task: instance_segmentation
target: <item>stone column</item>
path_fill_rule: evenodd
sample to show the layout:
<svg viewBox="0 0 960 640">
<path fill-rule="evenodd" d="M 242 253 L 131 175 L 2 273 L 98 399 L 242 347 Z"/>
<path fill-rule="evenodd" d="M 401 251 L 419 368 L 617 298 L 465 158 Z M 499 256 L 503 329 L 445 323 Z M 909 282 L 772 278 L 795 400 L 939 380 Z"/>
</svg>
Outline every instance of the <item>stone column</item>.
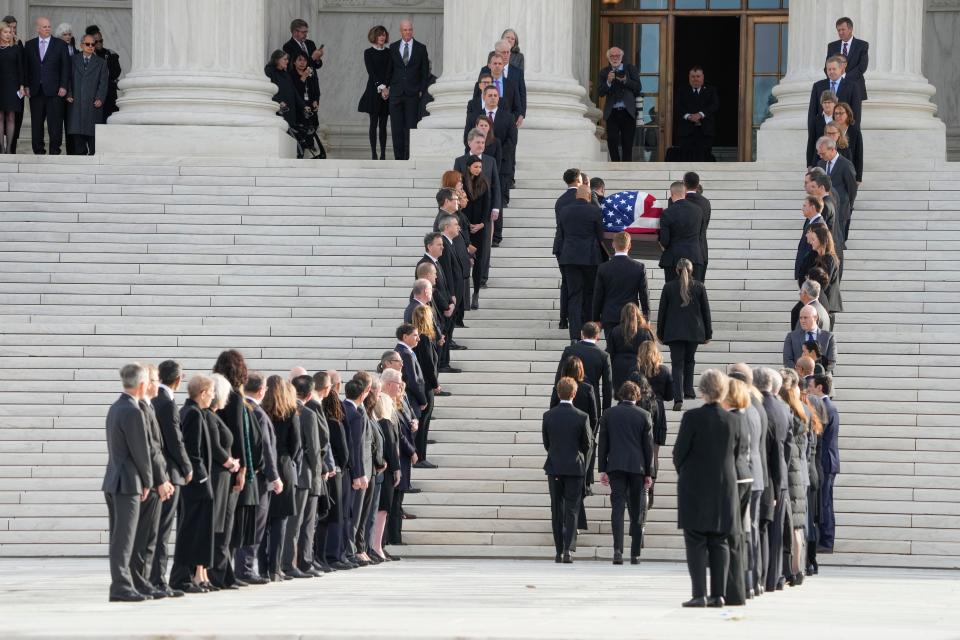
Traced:
<svg viewBox="0 0 960 640">
<path fill-rule="evenodd" d="M 519 132 L 518 157 L 524 160 L 566 157 L 595 160 L 601 158 L 601 145 L 595 134 L 595 124 L 586 118 L 588 101 L 586 89 L 574 78 L 574 60 L 589 55 L 590 40 L 575 42 L 576 19 L 589 9 L 589 0 L 444 0 L 443 74 L 429 90 L 436 99 L 427 106 L 430 113 L 411 134 L 411 153 L 413 158 L 432 157 L 452 158 L 461 155 L 467 103 L 471 97 L 479 70 L 485 65 L 487 56 L 505 28 L 510 27 L 518 32 L 525 63 L 525 77 L 528 97 L 527 116 Z"/>
<path fill-rule="evenodd" d="M 913 157 L 944 159 L 946 147 L 945 127 L 935 114 L 937 107 L 930 101 L 936 90 L 921 73 L 924 9 L 923 0 L 791 0 L 789 14 L 788 73 L 772 92 L 779 102 L 771 107 L 771 116 L 758 131 L 757 159 L 803 158 L 807 135 L 807 114 L 812 83 L 825 77 L 823 71 L 827 43 L 836 39 L 835 20 L 844 15 L 854 21 L 854 36 L 869 41 L 869 67 L 865 76 L 869 99 L 863 103 L 862 130 L 868 159 L 901 159 Z"/>
<path fill-rule="evenodd" d="M 286 123 L 275 114 L 277 106 L 271 99 L 276 87 L 264 76 L 264 3 L 258 0 L 133 0 L 133 69 L 120 84 L 119 111 L 97 129 L 97 148 L 100 153 L 133 153 L 154 155 L 281 157 L 295 156 L 295 142 L 285 133 Z"/>
</svg>

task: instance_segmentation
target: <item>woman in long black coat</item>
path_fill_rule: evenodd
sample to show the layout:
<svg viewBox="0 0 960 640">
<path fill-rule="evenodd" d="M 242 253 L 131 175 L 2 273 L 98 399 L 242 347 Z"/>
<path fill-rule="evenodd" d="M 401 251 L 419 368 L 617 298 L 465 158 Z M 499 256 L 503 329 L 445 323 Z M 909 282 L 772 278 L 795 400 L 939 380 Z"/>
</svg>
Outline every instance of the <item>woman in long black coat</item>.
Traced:
<svg viewBox="0 0 960 640">
<path fill-rule="evenodd" d="M 830 316 L 831 331 L 835 320 L 835 313 L 843 311 L 843 306 L 840 283 L 842 272 L 842 265 L 835 248 L 832 234 L 826 224 L 817 223 L 810 226 L 805 235 L 807 241 L 813 249 L 803 270 L 806 274 L 815 267 L 823 270 L 827 274 L 828 284 L 821 289 L 821 301 Z"/>
<path fill-rule="evenodd" d="M 657 338 L 670 348 L 673 384 L 674 411 L 681 411 L 683 398 L 695 398 L 693 383 L 697 345 L 709 343 L 712 338 L 711 314 L 705 286 L 694 278 L 692 263 L 687 258 L 681 258 L 676 265 L 677 279 L 665 284 L 662 291 L 657 320 Z"/>
<path fill-rule="evenodd" d="M 266 533 L 262 541 L 259 556 L 266 559 L 266 571 L 270 579 L 275 582 L 283 580 L 283 575 L 280 569 L 286 520 L 290 516 L 295 515 L 295 498 L 297 474 L 296 460 L 301 456 L 301 430 L 294 391 L 292 385 L 280 376 L 272 375 L 267 380 L 267 390 L 261 405 L 274 425 L 277 442 L 277 458 L 278 470 L 283 483 L 283 491 L 271 498 Z"/>
<path fill-rule="evenodd" d="M 862 134 L 857 124 L 852 108 L 848 103 L 840 102 L 834 110 L 834 121 L 840 129 L 847 141 L 846 149 L 839 150 L 842 155 L 851 161 L 855 168 L 856 182 L 860 184 L 863 178 L 863 141 Z"/>
<path fill-rule="evenodd" d="M 9 152 L 15 142 L 16 122 L 17 114 L 23 112 L 24 102 L 23 98 L 26 81 L 24 62 L 24 48 L 17 43 L 12 29 L 8 26 L 0 26 L 0 153 L 5 154 Z"/>
<path fill-rule="evenodd" d="M 637 356 L 641 345 L 645 342 L 653 340 L 653 334 L 647 320 L 643 315 L 639 307 L 633 303 L 628 303 L 621 309 L 620 322 L 610 333 L 606 338 L 606 350 L 611 355 L 612 378 L 613 389 L 615 393 L 628 378 L 630 371 L 636 367 Z"/>
<path fill-rule="evenodd" d="M 723 373 L 713 369 L 702 372 L 699 385 L 704 402 L 703 406 L 687 411 L 682 418 L 673 452 L 673 463 L 678 474 L 677 487 L 678 527 L 684 530 L 687 563 L 692 583 L 692 599 L 683 604 L 688 607 L 723 606 L 729 561 L 728 538 L 740 534 L 739 507 L 735 453 L 740 445 L 737 427 L 730 415 L 719 404 L 726 394 L 727 380 Z M 709 558 L 711 597 L 706 597 L 706 573 Z"/>
<path fill-rule="evenodd" d="M 372 28 L 368 33 L 368 41 L 373 45 L 364 51 L 364 63 L 368 76 L 367 84 L 358 104 L 358 111 L 369 115 L 369 137 L 372 159 L 378 159 L 377 150 L 378 135 L 379 133 L 380 161 L 385 159 L 387 121 L 389 116 L 389 88 L 392 69 L 392 58 L 387 44 L 389 36 L 385 27 L 379 25 Z"/>
<path fill-rule="evenodd" d="M 264 68 L 265 74 L 278 89 L 272 99 L 279 104 L 278 115 L 284 118 L 292 129 L 305 122 L 304 103 L 302 94 L 298 94 L 294 86 L 293 81 L 288 71 L 290 61 L 288 56 L 283 50 L 275 50 L 271 56 L 270 61 Z"/>
<path fill-rule="evenodd" d="M 476 247 L 472 272 L 474 296 L 470 308 L 479 309 L 479 291 L 484 283 L 483 278 L 488 269 L 491 249 L 491 228 L 493 224 L 491 220 L 491 192 L 489 183 L 482 173 L 482 159 L 472 155 L 467 162 L 467 173 L 463 177 L 464 190 L 468 199 L 464 212 L 469 224 L 470 244 Z"/>
</svg>

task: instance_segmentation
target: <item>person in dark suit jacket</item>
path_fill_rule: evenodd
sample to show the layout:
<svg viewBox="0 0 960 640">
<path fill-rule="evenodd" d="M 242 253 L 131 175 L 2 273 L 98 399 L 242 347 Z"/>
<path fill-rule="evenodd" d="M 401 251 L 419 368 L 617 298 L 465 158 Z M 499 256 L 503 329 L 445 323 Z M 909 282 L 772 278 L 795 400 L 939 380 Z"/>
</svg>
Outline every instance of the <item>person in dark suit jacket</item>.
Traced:
<svg viewBox="0 0 960 640">
<path fill-rule="evenodd" d="M 514 123 L 521 122 L 526 110 L 526 89 L 522 71 L 514 69 L 513 76 L 509 77 L 504 73 L 506 61 L 496 52 L 491 52 L 488 56 L 488 64 L 481 69 L 480 74 L 490 73 L 491 77 L 491 86 L 497 87 L 500 98 L 500 102 L 504 109 L 514 115 Z M 520 81 L 523 81 L 523 92 L 522 97 Z M 479 89 L 478 85 L 475 89 L 475 98 Z"/>
<path fill-rule="evenodd" d="M 842 236 L 844 242 L 849 239 L 849 229 L 858 188 L 856 177 L 856 169 L 850 161 L 839 154 L 834 141 L 827 136 L 817 141 L 817 150 L 820 160 L 816 165 L 823 169 L 831 181 L 841 200 L 840 218 L 837 224 L 841 225 L 843 231 Z"/>
<path fill-rule="evenodd" d="M 558 380 L 562 377 L 569 377 L 576 381 L 578 386 L 573 401 L 573 406 L 588 415 L 590 428 L 594 445 L 591 449 L 587 462 L 585 480 L 586 495 L 592 495 L 592 486 L 594 482 L 594 464 L 596 451 L 595 447 L 599 424 L 599 409 L 597 395 L 594 388 L 585 378 L 583 362 L 576 356 L 570 356 L 563 362 Z M 549 407 L 553 408 L 559 404 L 560 400 L 555 387 L 551 395 Z"/>
<path fill-rule="evenodd" d="M 180 424 L 179 411 L 174 395 L 182 380 L 182 371 L 178 362 L 168 360 L 161 363 L 158 368 L 160 384 L 158 395 L 151 400 L 161 430 L 163 455 L 166 463 L 166 470 L 174 491 L 169 499 L 161 503 L 161 511 L 156 545 L 150 577 L 150 581 L 157 590 L 169 590 L 166 577 L 169 558 L 168 541 L 179 506 L 182 487 L 192 480 L 193 469 L 185 448 Z"/>
<path fill-rule="evenodd" d="M 806 239 L 806 233 L 811 225 L 817 223 L 826 223 L 821 213 L 823 206 L 823 202 L 816 197 L 807 195 L 800 207 L 805 219 L 801 237 L 799 241 L 795 259 L 794 272 L 794 278 L 800 287 L 807 278 L 806 273 L 804 269 L 810 259 L 810 254 L 814 251 Z"/>
<path fill-rule="evenodd" d="M 826 90 L 819 96 L 820 112 L 814 119 L 808 119 L 808 133 L 806 155 L 806 166 L 811 167 L 815 166 L 817 161 L 816 146 L 816 141 L 820 139 L 824 134 L 825 128 L 828 123 L 832 121 L 835 108 L 838 102 L 837 97 L 832 91 Z"/>
<path fill-rule="evenodd" d="M 711 150 L 715 133 L 716 115 L 719 110 L 719 98 L 715 88 L 704 85 L 704 70 L 696 65 L 689 71 L 689 85 L 679 89 L 675 98 L 681 154 L 681 159 L 688 162 L 713 161 Z"/>
<path fill-rule="evenodd" d="M 559 361 L 555 378 L 555 382 L 559 381 L 563 370 L 569 357 L 576 356 L 582 361 L 586 380 L 589 382 L 601 403 L 600 413 L 610 407 L 613 395 L 611 381 L 612 372 L 610 356 L 596 344 L 600 336 L 600 326 L 594 322 L 587 322 L 582 328 L 580 341 L 565 348 Z"/>
<path fill-rule="evenodd" d="M 439 224 L 441 234 L 444 240 L 444 251 L 439 260 L 442 267 L 446 269 L 449 264 L 451 276 L 450 281 L 456 293 L 456 306 L 462 316 L 466 302 L 469 298 L 469 288 L 468 284 L 471 271 L 470 256 L 468 246 L 463 240 L 458 216 L 455 209 L 451 212 L 441 208 L 442 216 Z M 453 339 L 451 330 L 450 347 L 454 349 L 460 348 Z M 440 197 L 446 197 L 445 193 L 450 191 L 442 188 Z M 445 206 L 453 206 L 453 201 L 446 201 Z M 456 327 L 455 317 L 453 321 Z"/>
<path fill-rule="evenodd" d="M 560 404 L 544 413 L 542 421 L 542 439 L 547 458 L 543 468 L 547 476 L 551 502 L 552 526 L 556 553 L 555 562 L 572 563 L 570 548 L 576 532 L 576 522 L 582 498 L 584 477 L 586 470 L 586 459 L 592 447 L 592 439 L 587 414 L 575 408 L 572 403 L 577 389 L 576 380 L 564 377 L 557 383 L 556 390 L 560 398 Z"/>
<path fill-rule="evenodd" d="M 822 203 L 820 213 L 823 223 L 827 225 L 831 232 L 837 254 L 842 263 L 844 239 L 840 215 L 840 197 L 833 188 L 832 180 L 821 167 L 814 167 L 805 174 L 804 181 L 804 188 L 807 194 L 816 198 Z M 806 225 L 807 230 L 811 225 Z"/>
<path fill-rule="evenodd" d="M 673 461 L 677 474 L 677 507 L 678 527 L 683 529 L 687 561 L 692 583 L 692 599 L 684 603 L 685 607 L 723 607 L 729 564 L 729 537 L 741 534 L 735 453 L 740 447 L 740 434 L 730 414 L 720 406 L 727 390 L 727 377 L 719 371 L 710 368 L 701 375 L 699 386 L 704 405 L 688 411 L 683 415 L 673 450 Z M 706 572 L 709 557 L 710 571 L 710 598 L 706 597 Z"/>
<path fill-rule="evenodd" d="M 783 554 L 784 532 L 791 530 L 788 490 L 788 462 L 793 439 L 791 428 L 792 421 L 789 408 L 776 394 L 782 383 L 779 373 L 772 369 L 760 367 L 754 371 L 754 383 L 763 395 L 763 406 L 766 413 L 768 425 L 765 454 L 770 478 L 770 482 L 764 490 L 764 498 L 769 493 L 767 513 L 769 522 L 766 526 L 767 533 L 768 561 L 765 577 L 765 590 L 772 591 L 785 582 L 783 575 Z"/>
<path fill-rule="evenodd" d="M 71 63 L 67 46 L 61 39 L 52 37 L 50 20 L 44 17 L 36 19 L 37 37 L 27 41 L 24 46 L 24 52 L 26 76 L 26 95 L 30 98 L 32 146 L 35 154 L 41 155 L 46 153 L 44 142 L 44 121 L 46 121 L 50 142 L 50 155 L 60 155 L 63 133 L 63 116 L 65 108 L 65 99 L 70 85 Z"/>
<path fill-rule="evenodd" d="M 512 179 L 515 169 L 515 152 L 518 135 L 514 113 L 508 109 L 499 95 L 495 86 L 491 85 L 483 89 L 481 102 L 478 110 L 468 111 L 464 131 L 465 144 L 470 131 L 476 126 L 476 118 L 481 115 L 485 115 L 493 122 L 493 135 L 501 146 L 502 166 L 499 167 L 501 176 L 506 176 Z"/>
<path fill-rule="evenodd" d="M 292 533 L 288 531 L 285 541 L 284 564 L 289 556 L 291 562 L 289 566 L 282 566 L 282 570 L 289 575 L 291 569 L 315 578 L 323 573 L 313 568 L 313 553 L 316 530 L 316 522 L 319 497 L 325 495 L 324 449 L 329 443 L 328 435 L 321 433 L 320 416 L 306 404 L 312 398 L 315 387 L 313 377 L 309 375 L 300 375 L 291 380 L 297 395 L 297 405 L 299 410 L 303 452 L 298 479 L 298 492 L 303 490 L 305 496 L 299 500 L 305 505 L 302 512 L 296 516 L 298 525 Z M 291 546 L 288 552 L 287 543 Z"/>
<path fill-rule="evenodd" d="M 568 328 L 571 341 L 578 339 L 583 322 L 592 320 L 593 287 L 596 279 L 596 269 L 607 257 L 603 247 L 604 233 L 601 210 L 590 202 L 589 187 L 581 184 L 577 192 L 577 201 L 560 210 L 558 231 L 560 239 L 560 249 L 558 261 L 567 283 Z"/>
<path fill-rule="evenodd" d="M 659 243 L 663 250 L 659 263 L 664 272 L 665 283 L 676 279 L 676 265 L 680 259 L 687 258 L 694 266 L 694 274 L 702 268 L 703 262 L 701 243 L 701 236 L 703 224 L 703 213 L 701 207 L 686 199 L 686 190 L 682 182 L 671 183 L 670 191 L 673 202 L 662 214 L 660 220 Z"/>
<path fill-rule="evenodd" d="M 838 439 L 840 424 L 839 412 L 830 397 L 832 390 L 832 379 L 826 375 L 817 375 L 808 381 L 808 392 L 820 399 L 826 411 L 828 418 L 823 424 L 819 460 L 823 472 L 820 495 L 818 551 L 832 552 L 834 544 L 835 530 L 835 517 L 833 501 L 833 490 L 836 476 L 839 472 L 839 454 Z"/>
<path fill-rule="evenodd" d="M 820 101 L 824 91 L 831 91 L 836 95 L 837 101 L 849 104 L 853 110 L 857 122 L 861 121 L 862 96 L 859 84 L 854 80 L 845 76 L 846 66 L 842 56 L 833 56 L 827 60 L 825 69 L 828 78 L 815 82 L 812 87 L 808 110 L 808 131 L 812 129 L 815 119 L 820 115 Z"/>
<path fill-rule="evenodd" d="M 349 561 L 360 564 L 357 560 L 358 549 L 356 543 L 356 531 L 364 524 L 360 521 L 364 497 L 369 485 L 369 476 L 372 472 L 371 463 L 371 452 L 369 447 L 364 448 L 365 417 L 363 404 L 370 387 L 359 380 L 353 379 L 345 384 L 344 416 L 350 450 L 350 462 L 349 475 L 351 479 L 352 496 L 344 498 L 349 510 L 349 517 L 345 518 L 346 538 L 344 542 L 346 556 Z M 369 437 L 365 440 L 369 444 Z"/>
<path fill-rule="evenodd" d="M 599 89 L 599 96 L 606 98 L 602 114 L 606 124 L 608 151 L 612 162 L 631 162 L 636 126 L 636 98 L 641 92 L 640 77 L 636 66 L 623 62 L 624 51 L 618 47 L 611 47 L 606 53 L 609 64 L 600 70 L 596 85 Z"/>
<path fill-rule="evenodd" d="M 705 287 L 692 277 L 693 266 L 687 258 L 681 258 L 676 267 L 679 278 L 665 284 L 662 291 L 658 312 L 657 327 L 657 338 L 670 348 L 674 398 L 674 411 L 680 411 L 683 399 L 695 397 L 693 382 L 697 345 L 710 343 L 712 337 L 712 328 L 710 308 Z"/>
<path fill-rule="evenodd" d="M 828 372 L 832 373 L 836 363 L 837 353 L 835 337 L 830 331 L 818 327 L 818 312 L 813 306 L 805 305 L 801 310 L 799 316 L 799 327 L 789 332 L 784 339 L 783 352 L 783 367 L 793 369 L 798 361 L 803 355 L 803 345 L 811 339 L 817 343 L 823 356 L 821 362 Z"/>
<path fill-rule="evenodd" d="M 400 22 L 401 39 L 390 45 L 392 71 L 389 89 L 389 96 L 392 134 L 395 160 L 409 160 L 410 130 L 416 128 L 419 118 L 420 100 L 426 90 L 430 72 L 430 63 L 426 47 L 421 43 L 413 39 L 413 26 L 411 21 L 404 20 Z"/>
<path fill-rule="evenodd" d="M 645 317 L 649 317 L 650 310 L 647 280 L 644 263 L 630 258 L 631 238 L 628 232 L 618 232 L 613 239 L 614 256 L 607 262 L 598 266 L 593 295 L 593 317 L 601 322 L 605 334 L 609 339 L 610 332 L 620 323 L 620 313 L 624 305 L 632 302 L 641 308 Z"/>
<path fill-rule="evenodd" d="M 853 21 L 848 17 L 842 17 L 836 21 L 836 27 L 839 39 L 828 43 L 826 56 L 828 60 L 832 57 L 839 55 L 844 57 L 847 61 L 846 72 L 847 77 L 858 85 L 862 99 L 868 100 L 864 75 L 867 71 L 869 60 L 869 42 L 853 37 Z"/>
<path fill-rule="evenodd" d="M 642 542 L 645 508 L 645 490 L 653 485 L 653 425 L 651 415 L 637 405 L 641 395 L 639 387 L 631 382 L 626 382 L 618 391 L 621 403 L 605 412 L 600 422 L 598 456 L 598 468 L 601 474 L 601 483 L 611 487 L 611 525 L 613 536 L 613 564 L 622 564 L 624 525 L 623 513 L 625 504 L 629 513 L 631 542 L 630 556 L 632 564 L 638 564 Z"/>
<path fill-rule="evenodd" d="M 473 156 L 481 157 L 482 163 L 482 174 L 487 181 L 490 188 L 491 202 L 490 218 L 495 223 L 500 216 L 504 204 L 502 186 L 500 176 L 502 172 L 496 162 L 491 156 L 484 154 L 486 146 L 486 134 L 473 127 L 467 134 L 468 153 L 455 159 L 453 169 L 460 172 L 461 176 L 467 176 L 469 159 Z M 494 241 L 491 246 L 498 246 Z"/>
<path fill-rule="evenodd" d="M 559 196 L 555 203 L 555 233 L 552 250 L 553 255 L 559 260 L 561 246 L 560 225 L 560 210 L 576 201 L 577 189 L 581 184 L 581 171 L 577 168 L 571 168 L 564 172 L 563 179 L 568 188 Z M 568 290 L 564 272 L 557 262 L 561 275 L 560 300 L 560 310 L 559 329 L 568 329 Z"/>
<path fill-rule="evenodd" d="M 701 210 L 702 214 L 699 240 L 702 262 L 699 268 L 695 265 L 694 277 L 701 282 L 705 282 L 705 276 L 708 264 L 708 245 L 707 232 L 711 217 L 712 209 L 710 201 L 702 195 L 702 188 L 698 174 L 694 172 L 686 172 L 683 181 L 686 192 L 684 199 L 698 206 Z"/>
<path fill-rule="evenodd" d="M 109 548 L 111 579 L 109 601 L 142 601 L 151 597 L 138 592 L 134 584 L 130 567 L 141 502 L 146 500 L 154 483 L 152 463 L 145 419 L 138 403 L 146 392 L 149 377 L 144 366 L 137 364 L 129 364 L 120 369 L 124 392 L 110 407 L 106 417 L 108 460 L 101 488 L 105 495 L 109 519 Z"/>
<path fill-rule="evenodd" d="M 288 54 L 291 64 L 296 58 L 301 53 L 306 55 L 309 65 L 315 69 L 320 69 L 323 65 L 324 46 L 322 45 L 318 48 L 314 42 L 307 38 L 309 30 L 308 23 L 301 19 L 296 19 L 291 22 L 290 27 L 291 37 L 282 47 L 283 51 Z"/>
<path fill-rule="evenodd" d="M 517 64 L 516 55 L 511 53 L 509 41 L 501 40 L 494 44 L 494 51 L 488 54 L 488 65 L 481 70 L 481 74 L 486 73 L 491 73 L 490 62 L 495 54 L 499 55 L 504 64 L 502 74 L 506 81 L 515 87 L 518 98 L 517 108 L 512 110 L 516 118 L 516 127 L 521 127 L 526 116 L 527 104 L 527 92 L 523 64 Z"/>
<path fill-rule="evenodd" d="M 403 362 L 402 372 L 404 378 L 406 395 L 416 415 L 419 419 L 429 404 L 423 370 L 413 349 L 418 345 L 421 339 L 413 324 L 403 323 L 397 329 L 397 344 L 394 349 L 400 356 Z"/>
</svg>

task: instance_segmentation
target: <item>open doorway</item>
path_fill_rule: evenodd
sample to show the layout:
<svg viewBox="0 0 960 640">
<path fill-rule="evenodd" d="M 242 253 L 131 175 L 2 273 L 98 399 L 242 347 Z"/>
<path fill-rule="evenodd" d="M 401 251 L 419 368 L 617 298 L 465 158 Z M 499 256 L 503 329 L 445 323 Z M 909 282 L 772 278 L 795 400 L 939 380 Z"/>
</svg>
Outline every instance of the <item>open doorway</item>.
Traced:
<svg viewBox="0 0 960 640">
<path fill-rule="evenodd" d="M 717 161 L 734 161 L 738 160 L 740 84 L 740 16 L 677 16 L 675 20 L 673 62 L 674 94 L 680 89 L 688 85 L 688 72 L 694 65 L 704 68 L 706 85 L 712 86 L 718 92 L 720 107 L 716 121 L 716 130 L 713 146 L 713 154 Z M 677 129 L 674 125 L 673 145 L 679 145 Z"/>
</svg>

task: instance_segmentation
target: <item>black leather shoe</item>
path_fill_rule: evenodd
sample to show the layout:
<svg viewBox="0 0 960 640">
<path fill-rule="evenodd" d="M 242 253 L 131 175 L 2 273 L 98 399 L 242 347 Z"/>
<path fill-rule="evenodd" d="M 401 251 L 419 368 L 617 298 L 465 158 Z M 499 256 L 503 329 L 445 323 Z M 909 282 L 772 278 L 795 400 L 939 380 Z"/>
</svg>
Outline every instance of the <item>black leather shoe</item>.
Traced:
<svg viewBox="0 0 960 640">
<path fill-rule="evenodd" d="M 785 579 L 782 577 L 777 581 L 775 589 L 779 591 L 783 590 L 785 585 Z"/>
<path fill-rule="evenodd" d="M 476 293 L 472 296 L 471 305 L 471 307 L 470 305 L 471 310 L 475 310 L 479 309 L 479 295 L 480 294 Z"/>
<path fill-rule="evenodd" d="M 417 494 L 422 492 L 422 489 L 416 487 L 412 487 L 403 493 L 410 494 Z"/>
<path fill-rule="evenodd" d="M 707 606 L 707 599 L 704 597 L 696 597 L 682 603 L 682 607 L 693 608 L 699 608 Z"/>
<path fill-rule="evenodd" d="M 191 582 L 192 583 L 185 584 L 179 587 L 179 591 L 185 594 L 197 594 L 206 593 L 207 591 L 201 586 Z"/>
<path fill-rule="evenodd" d="M 269 583 L 269 579 L 260 576 L 254 575 L 244 576 L 243 581 L 249 584 L 254 585 L 263 585 Z"/>
<path fill-rule="evenodd" d="M 717 596 L 716 597 L 712 597 L 708 599 L 707 606 L 713 608 L 721 608 L 725 606 L 725 601 L 723 597 Z"/>
<path fill-rule="evenodd" d="M 452 395 L 451 391 L 442 390 L 434 393 L 435 396 L 444 397 L 448 397 Z"/>
<path fill-rule="evenodd" d="M 244 580 L 237 578 L 235 578 L 234 583 L 234 585 L 240 588 L 246 587 L 250 586 L 249 583 Z"/>
<path fill-rule="evenodd" d="M 338 571 L 343 570 L 351 570 L 357 567 L 351 563 L 342 562 L 338 561 L 331 564 L 331 568 Z"/>
<path fill-rule="evenodd" d="M 622 553 L 615 552 L 613 555 L 612 564 L 617 565 L 623 565 L 623 562 Z"/>
<path fill-rule="evenodd" d="M 452 350 L 466 350 L 469 348 L 468 347 L 461 345 L 457 343 L 451 343 L 450 348 Z"/>
<path fill-rule="evenodd" d="M 462 372 L 462 370 L 457 368 L 452 367 L 448 365 L 449 366 L 440 367 L 439 370 L 440 373 L 449 373 L 453 374 Z"/>
<path fill-rule="evenodd" d="M 414 468 L 425 469 L 435 469 L 439 467 L 432 463 L 427 460 L 419 460 L 414 466 Z"/>
<path fill-rule="evenodd" d="M 221 590 L 219 586 L 213 585 L 211 582 L 207 581 L 199 584 L 199 586 L 203 588 L 206 592 L 217 592 Z"/>
<path fill-rule="evenodd" d="M 273 582 L 282 582 L 286 579 L 280 573 L 276 573 L 271 576 L 270 581 Z"/>
<path fill-rule="evenodd" d="M 109 602 L 142 602 L 150 599 L 149 597 L 137 592 L 129 592 L 126 593 L 109 596 Z"/>
<path fill-rule="evenodd" d="M 684 398 L 687 399 L 695 399 L 696 397 L 696 395 L 692 393 L 686 393 L 685 391 L 684 396 Z"/>
<path fill-rule="evenodd" d="M 639 565 L 640 563 L 640 557 L 638 556 L 632 556 L 630 560 L 630 564 L 633 565 Z"/>
<path fill-rule="evenodd" d="M 457 328 L 469 328 L 461 321 L 456 321 L 454 326 Z M 455 350 L 459 348 L 459 345 L 457 345 L 450 348 L 455 349 Z"/>
<path fill-rule="evenodd" d="M 154 588 L 149 594 L 143 594 L 145 595 L 149 595 L 152 599 L 157 600 L 164 599 L 168 597 L 166 590 L 163 590 Z"/>
<path fill-rule="evenodd" d="M 561 554 L 557 553 L 555 557 L 555 563 L 560 563 L 562 562 L 562 558 Z"/>
<path fill-rule="evenodd" d="M 562 559 L 562 563 L 566 564 L 570 564 L 573 563 L 573 560 L 569 553 L 563 555 Z"/>
<path fill-rule="evenodd" d="M 372 563 L 371 562 L 358 557 L 355 561 L 358 567 L 363 567 L 368 566 Z"/>
<path fill-rule="evenodd" d="M 387 559 L 391 561 L 399 561 L 403 559 L 399 556 L 394 555 L 384 550 L 384 554 Z"/>
<path fill-rule="evenodd" d="M 674 402 L 673 409 L 673 411 L 677 412 L 682 410 L 682 402 Z"/>
<path fill-rule="evenodd" d="M 374 565 L 378 565 L 386 561 L 386 559 L 379 556 L 374 552 L 372 551 L 367 554 L 370 559 L 370 564 Z"/>
<path fill-rule="evenodd" d="M 565 319 L 561 319 L 558 325 L 558 329 L 567 329 L 569 328 L 568 321 Z"/>
<path fill-rule="evenodd" d="M 425 442 L 429 445 L 432 445 L 437 443 L 437 441 L 433 439 L 429 439 Z"/>
<path fill-rule="evenodd" d="M 487 289 L 488 287 L 488 283 L 486 282 L 482 282 L 480 288 L 483 289 Z"/>
<path fill-rule="evenodd" d="M 159 588 L 166 593 L 167 597 L 173 598 L 177 598 L 182 597 L 185 595 L 184 591 L 178 590 L 179 589 L 174 589 L 168 586 L 164 586 L 164 587 Z"/>
</svg>

